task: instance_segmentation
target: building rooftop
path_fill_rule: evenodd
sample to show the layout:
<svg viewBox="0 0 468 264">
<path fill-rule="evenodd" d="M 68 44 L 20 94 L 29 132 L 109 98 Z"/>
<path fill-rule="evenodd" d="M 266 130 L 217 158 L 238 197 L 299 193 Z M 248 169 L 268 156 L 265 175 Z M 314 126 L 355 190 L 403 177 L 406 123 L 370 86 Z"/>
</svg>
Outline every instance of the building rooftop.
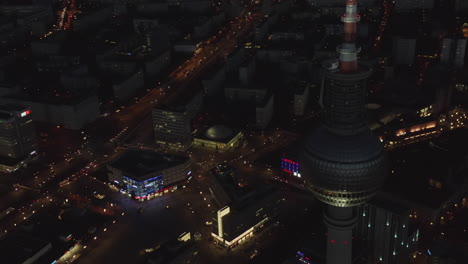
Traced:
<svg viewBox="0 0 468 264">
<path fill-rule="evenodd" d="M 16 101 L 20 104 L 28 102 L 37 102 L 46 104 L 59 105 L 68 105 L 70 106 L 79 104 L 91 97 L 95 97 L 94 93 L 84 93 L 73 95 L 53 96 L 42 95 L 42 96 L 29 95 L 24 93 L 16 94 L 5 96 L 3 101 L 11 100 Z"/>
<path fill-rule="evenodd" d="M 468 141 L 464 135 L 466 131 L 449 132 L 438 138 L 430 142 L 423 142 L 407 146 L 403 149 L 398 149 L 389 153 L 391 164 L 391 171 L 384 186 L 384 191 L 388 192 L 432 209 L 437 209 L 447 200 L 457 192 L 457 188 L 462 186 L 463 182 L 461 171 L 456 169 L 463 163 L 463 159 L 467 154 L 467 150 L 462 147 L 467 145 Z"/>
<path fill-rule="evenodd" d="M 0 105 L 0 120 L 4 120 L 5 121 L 9 119 L 14 116 L 13 115 L 12 112 L 18 112 L 23 111 L 28 108 L 26 107 L 21 105 L 15 104 L 4 104 Z"/>
<path fill-rule="evenodd" d="M 275 210 L 281 201 L 280 193 L 272 186 L 263 186 L 251 198 L 246 206 L 240 209 L 233 211 L 223 218 L 223 226 L 226 240 L 231 241 L 262 220 L 267 216 L 272 217 L 276 216 Z"/>
<path fill-rule="evenodd" d="M 10 157 L 0 157 L 0 164 L 3 165 L 11 167 L 14 167 L 12 168 L 19 166 L 20 164 L 24 159 L 18 159 Z"/>
<path fill-rule="evenodd" d="M 204 139 L 212 141 L 226 143 L 230 141 L 233 138 L 240 132 L 240 129 L 232 129 L 226 126 L 222 125 L 215 125 L 210 127 L 206 127 L 197 132 L 195 136 L 197 138 Z"/>
<path fill-rule="evenodd" d="M 26 235 L 14 234 L 10 234 L 0 239 L 0 252 L 2 252 L 2 258 L 9 263 L 25 263 L 32 257 L 50 244 L 49 242 L 36 238 Z"/>
<path fill-rule="evenodd" d="M 153 252 L 149 256 L 149 263 L 158 264 L 177 264 L 182 263 L 191 264 L 195 264 L 199 263 L 199 250 L 198 245 L 190 241 L 185 242 L 174 240 L 163 243 L 161 247 Z"/>
<path fill-rule="evenodd" d="M 379 208 L 381 208 L 396 214 L 399 215 L 407 215 L 407 214 L 411 209 L 410 205 L 405 203 L 400 200 L 392 199 L 392 195 L 388 193 L 380 192 L 377 195 L 372 198 L 369 202 L 369 204 L 373 205 Z"/>
<path fill-rule="evenodd" d="M 142 180 L 148 175 L 180 164 L 184 163 L 189 160 L 189 157 L 180 156 L 169 154 L 165 154 L 159 153 L 155 151 L 138 149 L 130 149 L 125 152 L 121 154 L 109 163 L 109 167 L 110 166 L 119 170 L 125 173 L 125 176 L 130 177 L 136 180 Z"/>
<path fill-rule="evenodd" d="M 0 112 L 0 120 L 7 120 L 11 118 L 12 116 L 12 114 L 3 112 Z"/>
<path fill-rule="evenodd" d="M 29 107 L 16 104 L 3 104 L 1 105 L 0 106 L 0 111 L 22 111 Z"/>
<path fill-rule="evenodd" d="M 213 183 L 214 187 L 215 196 L 218 196 L 220 207 L 222 207 L 229 203 L 234 207 L 239 208 L 245 206 L 247 202 L 255 193 L 250 187 L 245 185 L 239 178 L 237 175 L 237 170 L 233 167 L 221 164 L 217 166 L 210 171 L 214 178 L 215 179 Z M 223 197 L 223 201 L 219 200 Z"/>
<path fill-rule="evenodd" d="M 187 106 L 195 100 L 197 96 L 200 96 L 202 92 L 202 87 L 200 82 L 195 84 L 190 84 L 189 87 L 184 87 L 176 92 L 169 95 L 161 106 L 156 109 L 159 109 L 183 113 L 183 112 L 187 111 Z"/>
<path fill-rule="evenodd" d="M 232 129 L 229 128 L 223 125 L 216 125 L 209 128 L 205 131 L 205 136 L 209 139 L 217 140 L 221 139 L 225 139 L 231 136 L 233 133 Z"/>
</svg>

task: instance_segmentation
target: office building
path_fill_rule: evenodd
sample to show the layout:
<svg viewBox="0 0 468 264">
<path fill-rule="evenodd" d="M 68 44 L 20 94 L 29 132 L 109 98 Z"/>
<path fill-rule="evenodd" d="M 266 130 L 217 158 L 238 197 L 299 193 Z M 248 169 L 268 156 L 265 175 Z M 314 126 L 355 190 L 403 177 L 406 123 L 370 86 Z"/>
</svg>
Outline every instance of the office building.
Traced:
<svg viewBox="0 0 468 264">
<path fill-rule="evenodd" d="M 22 159 L 26 158 L 37 151 L 38 145 L 36 133 L 34 125 L 32 121 L 30 108 L 17 105 L 2 105 L 0 108 L 0 156 L 15 159 Z"/>
<path fill-rule="evenodd" d="M 217 125 L 209 127 L 200 130 L 195 134 L 194 139 L 194 147 L 205 148 L 218 151 L 228 151 L 232 149 L 237 147 L 242 141 L 244 137 L 242 132 L 238 129 L 232 129 L 228 127 L 221 125 Z"/>
<path fill-rule="evenodd" d="M 414 38 L 394 37 L 393 42 L 393 54 L 394 64 L 399 65 L 411 65 L 413 64 L 415 59 L 416 43 L 416 39 Z"/>
<path fill-rule="evenodd" d="M 342 8 L 343 2 L 342 0 L 308 0 L 308 3 L 313 6 L 319 7 L 323 7 L 338 6 Z M 363 0 L 359 1 L 359 3 L 360 6 L 369 6 L 374 4 L 374 1 L 372 0 Z"/>
<path fill-rule="evenodd" d="M 413 210 L 412 216 L 422 221 L 426 224 L 431 223 L 443 222 L 443 217 L 455 207 L 463 203 L 468 187 L 466 180 L 466 161 L 464 157 L 467 153 L 465 146 L 467 142 L 464 131 L 454 131 L 450 133 L 445 133 L 437 138 L 434 138 L 425 144 L 416 144 L 408 146 L 402 149 L 392 151 L 390 157 L 392 166 L 391 169 L 392 180 L 387 181 L 384 187 L 384 191 L 391 194 L 394 201 L 400 200 L 409 201 Z M 448 142 L 456 142 L 456 144 L 452 144 Z"/>
<path fill-rule="evenodd" d="M 65 128 L 75 130 L 81 129 L 87 124 L 97 120 L 100 116 L 100 108 L 98 99 L 96 95 L 81 97 L 81 96 L 69 98 L 30 98 L 12 95 L 12 96 L 1 98 L 0 102 L 25 105 L 30 107 L 31 115 L 34 122 L 43 122 L 55 125 L 63 126 Z"/>
<path fill-rule="evenodd" d="M 393 264 L 408 264 L 409 262 L 411 253 L 417 250 L 417 246 L 419 241 L 419 230 L 417 225 L 411 222 L 410 215 L 412 214 L 411 203 L 407 201 L 399 201 L 387 193 L 378 193 L 374 199 L 358 207 L 357 214 L 358 218 L 355 235 L 364 242 L 366 257 L 370 263 Z"/>
<path fill-rule="evenodd" d="M 410 122 L 410 120 L 403 124 L 397 120 L 388 124 L 387 128 L 392 128 L 394 123 L 400 124 L 395 126 L 399 128 L 386 135 L 382 139 L 385 143 L 387 149 L 391 149 L 399 147 L 405 146 L 439 136 L 442 131 L 440 126 L 437 121 L 433 118 L 429 116 L 421 120 Z"/>
<path fill-rule="evenodd" d="M 193 138 L 192 137 L 192 130 L 191 125 L 193 117 L 197 114 L 201 107 L 203 100 L 202 93 L 198 92 L 192 97 L 188 96 L 184 98 L 180 98 L 181 101 L 175 102 L 175 106 L 167 107 L 169 106 L 161 106 L 163 107 L 153 109 L 152 113 L 153 117 L 154 133 L 156 143 L 160 148 L 173 151 L 184 151 L 191 147 Z"/>
<path fill-rule="evenodd" d="M 187 240 L 172 240 L 161 243 L 159 247 L 155 250 L 149 254 L 147 264 L 197 264 L 201 263 L 200 261 L 199 246 L 190 238 Z M 189 238 L 191 233 L 188 233 Z"/>
<path fill-rule="evenodd" d="M 133 149 L 129 149 L 112 160 L 107 166 L 110 172 L 108 176 L 110 182 L 114 183 L 121 187 L 121 191 L 130 195 L 137 200 L 148 200 L 163 192 L 173 188 L 176 184 L 185 180 L 190 176 L 191 172 L 190 167 L 191 163 L 189 157 L 180 156 L 168 154 L 164 154 L 149 150 Z"/>
<path fill-rule="evenodd" d="M 439 239 L 433 241 L 427 251 L 428 257 L 428 264 L 449 264 L 468 263 L 468 244 L 445 240 L 446 239 Z"/>
<path fill-rule="evenodd" d="M 434 7 L 435 1 L 433 0 L 412 0 L 410 1 L 396 1 L 395 4 L 395 9 L 398 11 L 408 11 L 414 9 L 431 9 Z"/>
<path fill-rule="evenodd" d="M 259 129 L 265 129 L 271 121 L 273 117 L 274 111 L 274 94 L 268 94 L 262 101 L 258 102 L 257 102 L 255 110 L 256 121 L 255 126 Z"/>
<path fill-rule="evenodd" d="M 344 23 L 344 41 L 337 49 L 339 56 L 339 63 L 337 67 L 325 69 L 322 90 L 320 98 L 320 105 L 324 108 L 323 125 L 313 131 L 306 142 L 301 164 L 302 175 L 306 184 L 317 199 L 327 204 L 324 216 L 324 221 L 327 227 L 327 244 L 326 264 L 353 264 L 352 247 L 352 233 L 356 222 L 355 207 L 364 203 L 374 196 L 378 189 L 383 183 L 386 172 L 386 164 L 383 146 L 377 137 L 370 132 L 366 120 L 366 110 L 367 80 L 371 73 L 370 69 L 358 63 L 357 55 L 361 49 L 356 45 L 357 23 L 360 19 L 357 9 L 357 0 L 346 0 L 346 12 L 341 19 Z"/>
<path fill-rule="evenodd" d="M 312 86 L 304 84 L 299 86 L 295 89 L 294 96 L 294 115 L 299 116 L 303 116 L 305 112 L 306 107 L 308 103 L 309 99 L 310 90 Z"/>
<path fill-rule="evenodd" d="M 445 64 L 454 66 L 458 68 L 463 67 L 465 58 L 467 39 L 455 39 L 445 38 L 442 43 L 442 47 L 440 57 L 440 61 Z"/>
<path fill-rule="evenodd" d="M 455 0 L 455 8 L 457 11 L 464 10 L 468 10 L 468 2 L 463 0 Z"/>
<path fill-rule="evenodd" d="M 224 64 L 219 64 L 215 65 L 205 73 L 202 82 L 203 88 L 203 92 L 205 96 L 210 97 L 214 96 L 220 93 L 222 93 L 223 89 L 223 85 L 226 78 L 226 72 Z"/>
<path fill-rule="evenodd" d="M 279 207 L 282 200 L 275 188 L 271 186 L 263 186 L 253 189 L 249 186 L 243 183 L 238 176 L 236 169 L 223 165 L 219 165 L 210 171 L 212 183 L 210 189 L 211 192 L 220 209 L 216 211 L 216 215 L 212 218 L 214 222 L 212 236 L 218 243 L 227 248 L 231 248 L 243 243 L 269 224 L 279 215 Z"/>
</svg>

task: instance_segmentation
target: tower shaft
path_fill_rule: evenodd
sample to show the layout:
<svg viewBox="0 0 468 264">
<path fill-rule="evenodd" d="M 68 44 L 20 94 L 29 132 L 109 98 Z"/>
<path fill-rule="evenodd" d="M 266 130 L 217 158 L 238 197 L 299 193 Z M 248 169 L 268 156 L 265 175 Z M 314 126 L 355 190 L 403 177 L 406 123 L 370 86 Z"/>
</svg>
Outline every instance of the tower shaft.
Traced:
<svg viewBox="0 0 468 264">
<path fill-rule="evenodd" d="M 340 58 L 338 67 L 325 67 L 324 79 L 322 83 L 321 104 L 324 109 L 323 125 L 312 132 L 306 144 L 303 156 L 302 169 L 306 185 L 317 198 L 328 205 L 324 215 L 324 221 L 328 229 L 327 244 L 327 264 L 352 264 L 352 231 L 356 221 L 356 217 L 353 213 L 355 207 L 366 202 L 375 194 L 382 184 L 386 173 L 386 161 L 383 146 L 378 138 L 372 134 L 366 123 L 366 114 L 367 80 L 372 71 L 369 67 L 358 65 L 358 54 L 360 50 L 356 43 L 357 23 L 361 18 L 357 13 L 357 0 L 346 0 L 346 13 L 340 18 L 344 24 L 343 43 L 336 48 Z"/>
<path fill-rule="evenodd" d="M 337 207 L 329 205 L 327 207 L 327 211 L 324 215 L 324 222 L 328 228 L 327 255 L 326 264 L 352 264 L 352 231 L 356 221 L 356 217 L 353 216 L 353 207 Z"/>
</svg>

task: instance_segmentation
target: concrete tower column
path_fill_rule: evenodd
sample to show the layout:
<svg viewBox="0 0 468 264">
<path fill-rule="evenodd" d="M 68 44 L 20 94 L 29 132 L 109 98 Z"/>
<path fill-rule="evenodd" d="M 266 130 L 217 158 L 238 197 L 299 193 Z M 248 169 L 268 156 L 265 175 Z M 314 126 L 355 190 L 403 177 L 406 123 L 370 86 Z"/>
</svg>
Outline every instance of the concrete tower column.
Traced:
<svg viewBox="0 0 468 264">
<path fill-rule="evenodd" d="M 353 207 L 339 207 L 328 205 L 325 213 L 324 211 L 324 221 L 328 229 L 327 244 L 327 264 L 352 264 L 352 231 L 357 219 L 353 212 Z"/>
</svg>

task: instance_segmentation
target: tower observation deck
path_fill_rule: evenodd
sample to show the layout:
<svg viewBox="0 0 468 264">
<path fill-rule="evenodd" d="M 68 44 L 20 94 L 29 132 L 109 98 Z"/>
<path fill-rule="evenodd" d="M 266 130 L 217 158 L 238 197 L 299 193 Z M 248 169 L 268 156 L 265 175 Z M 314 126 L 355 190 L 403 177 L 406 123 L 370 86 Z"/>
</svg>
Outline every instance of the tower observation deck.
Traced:
<svg viewBox="0 0 468 264">
<path fill-rule="evenodd" d="M 322 125 L 311 133 L 308 137 L 302 157 L 302 174 L 308 187 L 317 199 L 327 204 L 328 208 L 324 214 L 324 221 L 328 229 L 327 248 L 327 264 L 352 264 L 352 232 L 356 219 L 354 213 L 354 207 L 366 202 L 375 194 L 384 181 L 386 173 L 386 162 L 383 145 L 367 126 L 366 115 L 367 79 L 372 73 L 371 69 L 358 64 L 357 54 L 361 51 L 356 44 L 356 26 L 360 18 L 357 12 L 357 0 L 346 0 L 346 12 L 341 19 L 344 23 L 344 32 L 343 43 L 336 48 L 339 55 L 339 63 L 336 69 L 330 68 L 326 69 L 323 77 L 321 97 L 320 101 L 323 108 Z"/>
</svg>

